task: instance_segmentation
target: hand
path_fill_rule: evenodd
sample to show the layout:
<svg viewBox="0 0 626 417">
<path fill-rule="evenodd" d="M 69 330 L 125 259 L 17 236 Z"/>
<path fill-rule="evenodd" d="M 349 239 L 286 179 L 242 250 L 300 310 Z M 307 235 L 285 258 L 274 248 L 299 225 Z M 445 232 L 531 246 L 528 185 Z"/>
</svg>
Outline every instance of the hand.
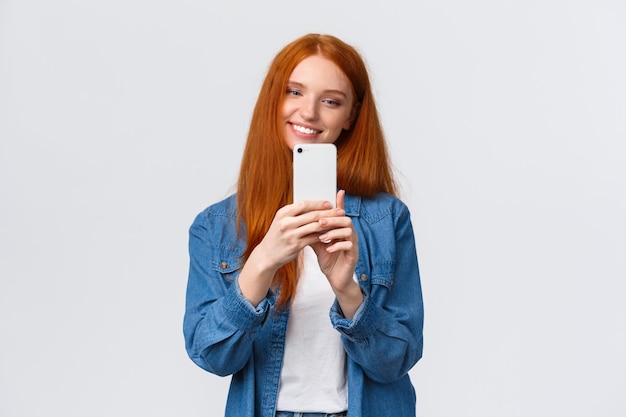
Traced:
<svg viewBox="0 0 626 417">
<path fill-rule="evenodd" d="M 266 234 L 262 240 L 253 250 L 243 268 L 238 280 L 240 289 L 243 295 L 255 306 L 265 297 L 273 279 L 274 275 L 279 268 L 296 258 L 304 247 L 319 242 L 319 236 L 326 230 L 319 219 L 335 216 L 336 209 L 332 209 L 330 202 L 318 201 L 301 201 L 283 207 L 278 210 Z"/>
<path fill-rule="evenodd" d="M 319 242 L 319 237 L 327 228 L 320 220 L 335 215 L 336 211 L 329 202 L 321 201 L 301 201 L 283 207 L 278 210 L 267 233 L 254 251 L 262 253 L 267 262 L 276 270 L 297 257 L 301 250 L 306 246 Z"/>
<path fill-rule="evenodd" d="M 338 300 L 344 314 L 347 318 L 351 318 L 363 300 L 359 285 L 353 280 L 353 276 L 358 258 L 358 238 L 352 224 L 352 220 L 345 215 L 344 204 L 345 190 L 340 190 L 337 194 L 337 206 L 332 217 L 321 217 L 317 223 L 327 231 L 318 236 L 317 242 L 310 244 L 317 256 L 321 270 L 326 276 Z"/>
</svg>

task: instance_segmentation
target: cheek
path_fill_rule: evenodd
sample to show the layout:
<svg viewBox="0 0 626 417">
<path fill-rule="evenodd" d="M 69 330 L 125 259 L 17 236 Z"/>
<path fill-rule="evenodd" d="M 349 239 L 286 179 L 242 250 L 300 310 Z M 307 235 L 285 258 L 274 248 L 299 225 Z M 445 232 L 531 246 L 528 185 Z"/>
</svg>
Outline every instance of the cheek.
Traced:
<svg viewBox="0 0 626 417">
<path fill-rule="evenodd" d="M 286 102 L 282 104 L 280 108 L 280 113 L 283 119 L 284 118 L 285 119 L 289 117 L 293 112 L 293 106 L 291 106 L 290 107 L 289 102 Z"/>
<path fill-rule="evenodd" d="M 341 120 L 337 120 L 337 122 L 333 124 L 332 130 L 332 134 L 330 136 L 329 134 L 329 139 L 333 142 L 337 140 L 343 131 L 344 129 L 344 121 L 342 118 Z"/>
<path fill-rule="evenodd" d="M 340 131 L 349 129 L 350 125 L 350 114 L 346 113 L 337 118 L 335 124 L 334 124 L 336 129 Z"/>
</svg>

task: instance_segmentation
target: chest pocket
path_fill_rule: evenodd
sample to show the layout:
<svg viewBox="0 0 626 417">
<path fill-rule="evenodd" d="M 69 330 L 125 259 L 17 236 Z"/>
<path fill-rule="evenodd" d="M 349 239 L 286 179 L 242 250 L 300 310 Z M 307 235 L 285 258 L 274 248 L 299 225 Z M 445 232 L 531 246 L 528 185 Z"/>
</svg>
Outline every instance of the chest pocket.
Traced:
<svg viewBox="0 0 626 417">
<path fill-rule="evenodd" d="M 238 257 L 234 257 L 231 253 L 230 256 L 219 256 L 215 258 L 212 265 L 214 270 L 219 273 L 222 277 L 228 281 L 234 281 L 238 275 L 240 271 L 243 264 L 243 260 Z"/>
<path fill-rule="evenodd" d="M 390 294 L 394 284 L 394 277 L 395 261 L 379 261 L 372 264 L 371 265 L 370 277 L 365 272 L 361 272 L 357 277 L 359 284 L 377 305 L 383 305 Z"/>
<path fill-rule="evenodd" d="M 364 242 L 365 240 L 360 235 L 359 248 L 359 260 L 357 264 L 357 280 L 360 286 L 368 293 L 373 295 L 380 290 L 386 295 L 391 291 L 394 284 L 394 276 L 396 261 L 387 253 L 388 256 L 381 256 L 381 252 L 388 252 L 389 248 L 381 247 L 376 247 L 372 248 Z"/>
<path fill-rule="evenodd" d="M 391 290 L 394 282 L 393 274 L 395 269 L 395 261 L 391 260 L 389 261 L 377 261 L 372 265 L 371 280 L 371 285 L 379 285 Z"/>
</svg>

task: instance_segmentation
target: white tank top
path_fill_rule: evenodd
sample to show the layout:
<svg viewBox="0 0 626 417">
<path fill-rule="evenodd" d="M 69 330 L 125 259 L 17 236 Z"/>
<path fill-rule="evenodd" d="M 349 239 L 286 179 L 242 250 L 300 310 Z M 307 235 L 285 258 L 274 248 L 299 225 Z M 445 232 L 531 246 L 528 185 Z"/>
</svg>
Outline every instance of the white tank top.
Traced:
<svg viewBox="0 0 626 417">
<path fill-rule="evenodd" d="M 303 269 L 298 281 L 296 293 L 290 308 L 290 313 L 286 336 L 285 349 L 276 411 L 335 413 L 347 410 L 347 400 L 346 355 L 341 340 L 339 332 L 332 327 L 328 311 L 336 298 L 326 278 L 321 271 L 314 252 L 308 245 L 304 251 Z"/>
</svg>

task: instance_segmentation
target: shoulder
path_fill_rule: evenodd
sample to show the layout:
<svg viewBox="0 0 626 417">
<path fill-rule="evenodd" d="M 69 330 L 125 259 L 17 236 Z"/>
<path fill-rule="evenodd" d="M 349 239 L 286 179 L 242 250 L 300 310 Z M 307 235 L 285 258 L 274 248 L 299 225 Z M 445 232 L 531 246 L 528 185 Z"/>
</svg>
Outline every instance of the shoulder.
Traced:
<svg viewBox="0 0 626 417">
<path fill-rule="evenodd" d="M 375 222 L 387 217 L 395 219 L 409 215 L 409 210 L 405 203 L 397 197 L 386 193 L 379 193 L 370 198 L 365 198 L 357 196 L 346 195 L 345 204 L 346 213 L 350 216 L 359 217 L 368 222 Z"/>
<path fill-rule="evenodd" d="M 217 216 L 221 216 L 236 219 L 237 217 L 237 203 L 236 194 L 232 194 L 224 199 L 209 206 L 202 211 L 198 216 L 210 217 Z"/>
<path fill-rule="evenodd" d="M 237 222 L 237 202 L 236 195 L 233 194 L 223 200 L 209 206 L 200 212 L 195 218 L 190 228 L 190 233 L 206 240 L 210 240 L 214 242 L 224 239 L 226 241 L 232 241 L 237 240 L 238 231 Z"/>
<path fill-rule="evenodd" d="M 194 224 L 201 224 L 209 222 L 230 221 L 236 221 L 237 217 L 237 202 L 236 195 L 232 194 L 224 199 L 209 206 L 204 209 L 199 213 L 197 215 L 194 221 Z"/>
</svg>

